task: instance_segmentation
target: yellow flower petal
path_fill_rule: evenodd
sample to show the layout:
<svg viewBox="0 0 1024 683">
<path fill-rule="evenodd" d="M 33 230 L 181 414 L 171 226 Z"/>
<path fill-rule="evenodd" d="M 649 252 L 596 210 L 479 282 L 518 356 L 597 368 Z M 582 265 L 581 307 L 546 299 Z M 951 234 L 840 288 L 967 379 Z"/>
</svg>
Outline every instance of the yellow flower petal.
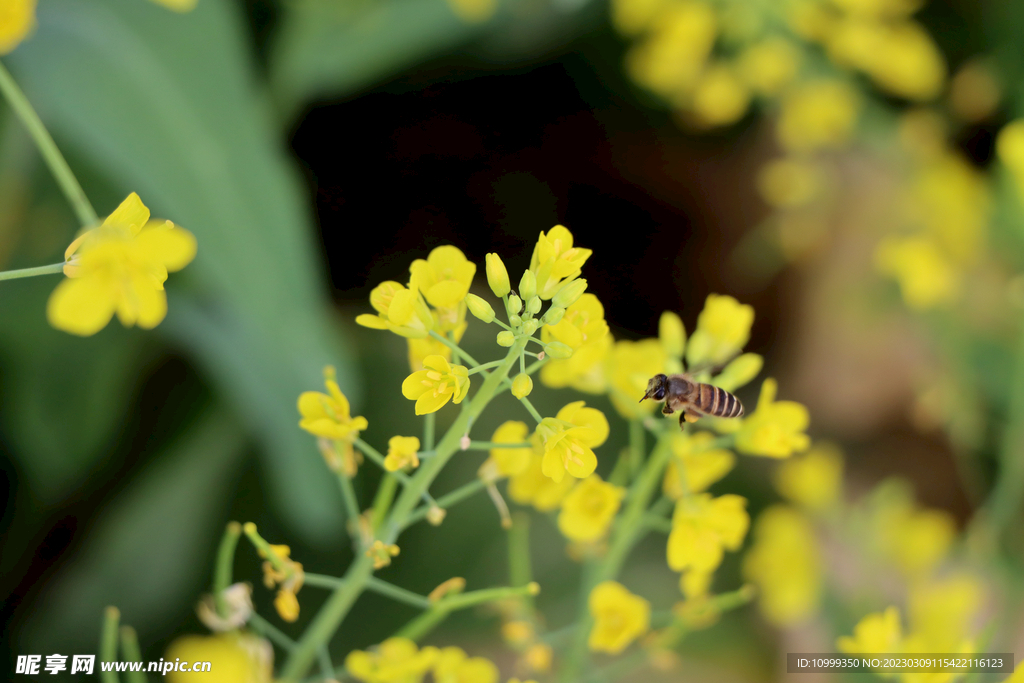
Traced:
<svg viewBox="0 0 1024 683">
<path fill-rule="evenodd" d="M 47 308 L 47 317 L 50 324 L 57 329 L 82 336 L 88 336 L 96 333 L 109 322 L 114 313 L 116 305 L 116 286 L 106 278 L 80 278 L 78 279 L 66 279 L 59 284 L 49 298 Z"/>
<path fill-rule="evenodd" d="M 154 221 L 149 223 L 139 234 L 136 240 L 137 249 L 143 250 L 155 260 L 162 263 L 168 271 L 175 272 L 183 268 L 194 259 L 197 249 L 197 241 L 192 233 L 168 221 L 158 222 Z"/>
<path fill-rule="evenodd" d="M 142 202 L 137 193 L 133 192 L 103 221 L 103 226 L 120 227 L 128 227 L 135 226 L 134 233 L 138 233 L 144 225 L 148 224 L 150 217 L 150 211 Z"/>
</svg>

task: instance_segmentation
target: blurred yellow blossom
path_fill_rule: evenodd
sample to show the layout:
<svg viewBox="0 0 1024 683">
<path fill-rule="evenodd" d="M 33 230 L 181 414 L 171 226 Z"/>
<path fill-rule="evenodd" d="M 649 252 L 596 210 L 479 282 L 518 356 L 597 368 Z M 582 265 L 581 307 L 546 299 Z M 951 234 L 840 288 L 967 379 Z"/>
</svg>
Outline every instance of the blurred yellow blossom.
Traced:
<svg viewBox="0 0 1024 683">
<path fill-rule="evenodd" d="M 896 479 L 890 479 L 879 484 L 870 496 L 867 502 L 869 537 L 878 551 L 890 560 L 910 578 L 926 577 L 946 557 L 956 536 L 956 525 L 952 516 L 945 511 L 921 508 L 916 505 L 912 491 L 906 482 Z"/>
<path fill-rule="evenodd" d="M 712 433 L 703 431 L 690 434 L 683 432 L 677 432 L 672 435 L 670 443 L 674 457 L 669 463 L 666 469 L 663 487 L 665 494 L 674 500 L 678 500 L 683 494 L 685 484 L 689 493 L 698 493 L 704 491 L 731 471 L 735 463 L 735 456 L 728 450 L 710 446 L 715 439 Z"/>
<path fill-rule="evenodd" d="M 670 311 L 664 311 L 659 318 L 659 329 L 658 338 L 667 357 L 673 359 L 681 359 L 685 350 L 687 338 L 685 327 L 679 315 Z"/>
<path fill-rule="evenodd" d="M 843 458 L 837 446 L 827 443 L 821 443 L 813 446 L 806 454 L 788 459 L 780 464 L 775 474 L 775 484 L 777 489 L 785 498 L 810 511 L 819 513 L 833 507 L 840 501 L 842 492 Z"/>
<path fill-rule="evenodd" d="M 390 565 L 393 557 L 400 555 L 400 548 L 394 544 L 387 544 L 377 538 L 365 552 L 365 555 L 373 560 L 373 565 L 374 569 L 380 569 Z"/>
<path fill-rule="evenodd" d="M 735 358 L 716 376 L 711 379 L 710 383 L 728 391 L 733 392 L 749 383 L 760 373 L 764 363 L 763 357 L 758 354 L 746 353 Z"/>
<path fill-rule="evenodd" d="M 532 448 L 491 448 L 488 460 L 481 468 L 481 477 L 489 463 L 493 466 L 496 477 L 511 477 L 522 474 L 530 465 Z M 501 443 L 517 444 L 527 442 L 529 430 L 526 424 L 520 421 L 506 421 L 498 427 L 491 438 L 491 442 L 496 444 Z"/>
<path fill-rule="evenodd" d="M 682 0 L 670 4 L 664 12 L 659 13 L 650 33 L 630 50 L 627 56 L 627 67 L 634 80 L 668 100 L 677 103 L 688 96 L 704 67 L 705 62 L 714 44 L 717 33 L 717 19 L 714 11 L 708 3 L 697 0 Z"/>
<path fill-rule="evenodd" d="M 997 110 L 1002 96 L 1000 85 L 996 75 L 991 67 L 983 61 L 975 59 L 962 65 L 951 80 L 949 97 L 950 109 L 962 120 L 973 123 L 985 120 Z"/>
<path fill-rule="evenodd" d="M 598 474 L 592 474 L 573 488 L 562 501 L 562 508 L 558 518 L 558 526 L 562 533 L 571 540 L 587 542 L 596 540 L 604 536 L 619 509 L 626 489 L 604 482 Z"/>
<path fill-rule="evenodd" d="M 357 650 L 352 651 L 346 658 L 345 667 L 351 676 L 366 683 L 419 683 L 427 672 L 433 665 L 439 654 L 437 648 L 427 647 L 420 650 L 413 641 L 406 638 L 394 637 L 386 640 L 369 652 Z"/>
<path fill-rule="evenodd" d="M 164 283 L 169 273 L 180 270 L 194 259 L 196 252 L 196 240 L 192 234 L 169 221 L 150 220 L 150 211 L 133 191 L 99 227 L 85 231 L 69 245 L 65 253 L 64 273 L 68 277 L 52 292 L 47 305 L 47 316 L 51 325 L 60 330 L 83 336 L 92 335 L 104 327 L 115 313 L 123 325 L 151 329 L 163 320 L 168 309 Z"/>
<path fill-rule="evenodd" d="M 531 455 L 527 468 L 520 473 L 511 477 L 509 483 L 508 492 L 513 501 L 523 505 L 533 505 L 538 511 L 547 512 L 557 509 L 564 498 L 576 483 L 576 479 L 572 477 L 565 477 L 557 482 L 543 473 L 543 449 L 541 445 L 541 453 L 534 451 Z"/>
<path fill-rule="evenodd" d="M 757 187 L 762 197 L 768 205 L 777 208 L 791 208 L 806 205 L 818 196 L 823 187 L 823 169 L 813 161 L 798 157 L 786 157 L 768 162 L 762 167 L 757 176 Z"/>
<path fill-rule="evenodd" d="M 609 433 L 609 426 L 606 418 L 602 412 L 593 408 L 585 408 L 585 401 L 577 401 L 564 406 L 554 418 L 544 418 L 535 431 L 543 440 L 544 453 L 542 466 L 544 475 L 559 483 L 567 472 L 573 477 L 583 479 L 593 473 L 597 464 L 597 459 L 592 449 L 604 443 Z"/>
<path fill-rule="evenodd" d="M 546 233 L 541 232 L 532 255 L 530 269 L 535 274 L 538 296 L 544 300 L 549 300 L 556 294 L 563 284 L 572 280 L 579 276 L 581 267 L 592 254 L 592 250 L 573 246 L 573 236 L 565 226 L 557 225 Z"/>
<path fill-rule="evenodd" d="M 923 5 L 924 0 L 832 0 L 833 4 L 852 14 L 876 18 L 902 18 L 914 13 Z"/>
<path fill-rule="evenodd" d="M 753 306 L 741 304 L 731 296 L 712 294 L 707 297 L 704 308 L 698 316 L 696 328 L 687 345 L 686 356 L 689 366 L 724 363 L 740 352 L 749 339 L 754 316 Z M 638 397 L 643 394 L 642 389 Z"/>
<path fill-rule="evenodd" d="M 914 174 L 908 187 L 906 199 L 908 219 L 928 230 L 945 256 L 954 263 L 969 265 L 975 263 L 984 251 L 988 225 L 992 210 L 988 179 L 959 154 L 945 151 L 921 165 Z"/>
<path fill-rule="evenodd" d="M 595 622 L 589 635 L 588 644 L 591 650 L 606 652 L 613 655 L 621 652 L 633 641 L 648 631 L 650 618 L 650 605 L 648 601 L 632 593 L 616 581 L 605 581 L 594 587 L 589 596 L 589 611 Z"/>
<path fill-rule="evenodd" d="M 468 23 L 480 23 L 488 20 L 496 13 L 498 6 L 497 0 L 446 0 L 449 6 L 452 10 L 459 18 Z"/>
<path fill-rule="evenodd" d="M 710 494 L 702 493 L 680 499 L 676 505 L 667 547 L 667 559 L 669 567 L 675 571 L 695 570 L 699 571 L 711 571 L 720 564 L 725 550 L 735 551 L 740 547 L 749 525 L 749 516 L 745 508 L 746 499 L 730 493 L 714 499 Z"/>
<path fill-rule="evenodd" d="M 786 506 L 777 505 L 767 509 L 758 517 L 753 530 L 754 543 L 744 558 L 743 575 L 758 587 L 759 606 L 766 619 L 777 625 L 786 626 L 801 622 L 814 614 L 819 604 L 823 580 L 823 563 L 813 527 L 805 517 L 795 510 Z"/>
<path fill-rule="evenodd" d="M 393 436 L 389 440 L 389 448 L 384 460 L 384 466 L 387 471 L 392 472 L 403 469 L 408 466 L 416 468 L 419 464 L 418 452 L 420 448 L 420 440 L 416 437 Z"/>
<path fill-rule="evenodd" d="M 302 564 L 290 559 L 290 547 L 286 545 L 269 545 L 275 557 L 273 560 L 262 550 L 258 551 L 260 556 L 267 559 L 262 566 L 264 577 L 264 583 L 267 588 L 278 587 L 278 592 L 274 602 L 275 608 L 283 620 L 290 622 L 296 621 L 299 615 L 299 605 L 296 595 L 302 587 L 304 580 L 304 573 Z"/>
<path fill-rule="evenodd" d="M 667 5 L 671 4 L 672 0 L 612 0 L 611 5 L 611 17 L 616 29 L 625 34 L 630 35 L 636 34 L 652 25 L 659 14 Z"/>
<path fill-rule="evenodd" d="M 602 393 L 606 386 L 606 379 L 602 365 L 610 350 L 612 342 L 604 316 L 604 308 L 594 294 L 586 293 L 567 309 L 558 324 L 544 326 L 540 332 L 543 343 L 560 342 L 571 348 L 572 355 L 564 360 L 552 359 L 541 368 L 541 381 L 549 387 L 558 388 L 569 386 L 590 393 Z"/>
<path fill-rule="evenodd" d="M 895 653 L 900 652 L 902 641 L 902 631 L 898 609 L 891 605 L 883 612 L 870 614 L 861 619 L 855 627 L 853 636 L 843 636 L 837 639 L 837 646 L 840 651 L 847 654 L 866 654 Z"/>
<path fill-rule="evenodd" d="M 462 649 L 455 647 L 447 647 L 440 650 L 433 664 L 433 674 L 435 683 L 497 683 L 499 676 L 499 672 L 496 666 L 490 661 L 482 657 L 469 657 Z"/>
<path fill-rule="evenodd" d="M 930 652 L 958 652 L 964 645 L 964 640 L 970 637 L 974 625 L 974 620 L 983 604 L 984 586 L 979 580 L 969 575 L 960 575 L 911 584 L 908 599 L 908 619 L 911 633 L 908 638 L 912 645 L 917 644 L 920 648 L 913 651 Z"/>
<path fill-rule="evenodd" d="M 938 96 L 944 87 L 947 73 L 944 58 L 928 33 L 916 22 L 903 22 L 886 27 L 877 46 L 876 52 L 867 73 L 878 86 L 891 94 L 917 101 L 928 101 Z"/>
<path fill-rule="evenodd" d="M 801 59 L 799 49 L 791 42 L 782 38 L 771 37 L 749 46 L 741 55 L 739 59 L 740 72 L 748 85 L 759 94 L 772 97 L 777 94 L 795 78 Z"/>
<path fill-rule="evenodd" d="M 860 109 L 859 96 L 852 86 L 840 81 L 810 81 L 798 85 L 784 95 L 777 125 L 777 134 L 780 144 L 788 150 L 795 152 L 806 152 L 827 148 L 835 148 L 844 145 L 852 135 Z"/>
<path fill-rule="evenodd" d="M 690 107 L 699 124 L 710 126 L 719 126 L 731 124 L 739 120 L 747 111 L 751 97 L 750 90 L 736 72 L 734 68 L 726 63 L 717 63 L 708 67 L 695 84 Z"/>
<path fill-rule="evenodd" d="M 415 372 L 424 369 L 423 362 L 426 357 L 437 355 L 450 362 L 452 357 L 452 348 L 433 337 L 425 337 L 423 338 L 407 338 L 410 371 Z M 461 329 L 455 331 L 454 342 L 459 342 L 466 327 L 463 325 Z"/>
<path fill-rule="evenodd" d="M 302 417 L 299 423 L 300 428 L 316 436 L 350 442 L 357 438 L 360 431 L 367 429 L 368 423 L 365 417 L 351 417 L 349 401 L 341 391 L 336 381 L 334 367 L 328 366 L 324 368 L 325 384 L 328 394 L 312 391 L 303 392 L 298 399 L 298 410 Z"/>
<path fill-rule="evenodd" d="M 177 12 L 188 12 L 196 7 L 198 0 L 154 0 L 152 1 Z"/>
<path fill-rule="evenodd" d="M 777 382 L 769 377 L 763 382 L 757 406 L 753 413 L 743 420 L 736 436 L 736 449 L 746 454 L 778 458 L 785 458 L 794 453 L 806 450 L 810 444 L 810 438 L 804 433 L 809 425 L 809 413 L 806 407 L 799 403 L 791 401 L 775 401 L 777 390 Z"/>
<path fill-rule="evenodd" d="M 398 282 L 385 281 L 371 291 L 370 300 L 371 306 L 377 311 L 377 315 L 369 314 L 362 314 L 356 317 L 357 324 L 374 329 L 387 329 L 398 335 L 410 338 L 422 338 L 428 336 L 435 323 L 433 315 L 417 289 L 407 289 Z"/>
<path fill-rule="evenodd" d="M 925 236 L 900 237 L 887 234 L 875 249 L 875 264 L 880 271 L 895 278 L 899 283 L 904 301 L 911 308 L 920 310 L 932 308 L 950 302 L 959 291 L 960 277 L 955 268 L 941 252 L 933 240 Z"/>
<path fill-rule="evenodd" d="M 426 260 L 420 259 L 414 260 L 410 267 L 410 287 L 422 292 L 428 303 L 438 308 L 455 308 L 464 300 L 476 271 L 476 265 L 466 259 L 462 251 L 450 244 L 432 249 Z"/>
<path fill-rule="evenodd" d="M 420 415 L 436 412 L 450 400 L 457 405 L 467 396 L 470 383 L 467 367 L 450 364 L 442 356 L 429 356 L 423 360 L 424 370 L 414 372 L 403 381 L 402 392 L 405 398 L 416 401 L 415 414 Z"/>
<path fill-rule="evenodd" d="M 658 339 L 645 339 L 638 341 L 619 340 L 615 343 L 606 362 L 610 387 L 610 398 L 614 407 L 626 419 L 640 418 L 650 414 L 658 404 L 657 402 L 639 402 L 645 393 L 648 382 L 653 376 L 664 372 L 667 359 L 662 345 Z"/>
<path fill-rule="evenodd" d="M 181 660 L 187 662 L 203 661 L 214 663 L 217 679 L 220 683 L 271 683 L 273 676 L 273 649 L 270 643 L 264 639 L 241 631 L 232 631 L 209 636 L 189 635 L 180 637 L 171 643 L 163 657 L 167 661 Z M 166 674 L 167 683 L 200 683 L 210 678 L 210 672 L 195 672 L 171 671 Z"/>
<path fill-rule="evenodd" d="M 523 657 L 523 660 L 529 670 L 536 672 L 545 672 L 550 670 L 553 660 L 553 648 L 547 644 L 541 643 L 535 643 L 528 648 Z"/>
<path fill-rule="evenodd" d="M 8 54 L 16 48 L 33 30 L 36 22 L 35 18 L 36 0 L 0 0 L 0 55 Z"/>
</svg>

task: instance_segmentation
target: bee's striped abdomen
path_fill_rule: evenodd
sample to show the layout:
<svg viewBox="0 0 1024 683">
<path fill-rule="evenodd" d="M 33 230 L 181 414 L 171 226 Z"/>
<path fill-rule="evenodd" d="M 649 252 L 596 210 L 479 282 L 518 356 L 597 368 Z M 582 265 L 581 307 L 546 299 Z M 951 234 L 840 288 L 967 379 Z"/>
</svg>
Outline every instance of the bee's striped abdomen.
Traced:
<svg viewBox="0 0 1024 683">
<path fill-rule="evenodd" d="M 698 389 L 695 404 L 698 409 L 707 415 L 728 418 L 739 417 L 743 415 L 743 407 L 740 401 L 732 394 L 718 387 L 703 383 L 698 385 Z"/>
</svg>

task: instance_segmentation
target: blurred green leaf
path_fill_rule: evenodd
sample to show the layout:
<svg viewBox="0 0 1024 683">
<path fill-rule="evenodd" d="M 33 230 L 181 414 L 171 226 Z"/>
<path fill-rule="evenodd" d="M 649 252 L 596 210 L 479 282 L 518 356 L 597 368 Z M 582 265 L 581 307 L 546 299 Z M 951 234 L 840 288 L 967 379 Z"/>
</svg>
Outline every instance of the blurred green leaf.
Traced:
<svg viewBox="0 0 1024 683">
<path fill-rule="evenodd" d="M 123 622 L 135 626 L 144 642 L 165 634 L 168 621 L 179 619 L 183 606 L 194 602 L 196 585 L 211 574 L 211 561 L 230 503 L 230 493 L 244 456 L 244 430 L 223 408 L 212 408 L 103 510 L 74 557 L 46 585 L 27 620 L 19 647 L 36 651 L 94 651 L 103 607 L 114 604 L 121 609 Z"/>
<path fill-rule="evenodd" d="M 341 504 L 310 438 L 297 428 L 296 398 L 301 391 L 321 386 L 321 367 L 330 361 L 338 366 L 339 384 L 353 394 L 353 374 L 322 289 L 322 272 L 313 248 L 311 218 L 277 131 L 271 126 L 267 102 L 257 87 L 239 6 L 227 0 L 203 0 L 194 12 L 178 15 L 155 4 L 133 0 L 51 0 L 40 5 L 37 34 L 9 57 L 11 69 L 58 139 L 90 161 L 123 195 L 136 190 L 157 217 L 168 217 L 195 233 L 200 247 L 196 262 L 169 280 L 170 314 L 159 329 L 185 344 L 262 441 L 269 493 L 295 532 L 311 542 L 332 542 L 342 535 Z M 102 216 L 115 206 L 97 206 Z"/>
</svg>

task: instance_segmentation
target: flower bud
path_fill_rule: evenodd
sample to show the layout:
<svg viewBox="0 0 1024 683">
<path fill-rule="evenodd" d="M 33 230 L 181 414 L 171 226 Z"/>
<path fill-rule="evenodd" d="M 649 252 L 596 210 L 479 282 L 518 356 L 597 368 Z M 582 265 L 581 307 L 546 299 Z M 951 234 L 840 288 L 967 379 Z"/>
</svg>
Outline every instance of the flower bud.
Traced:
<svg viewBox="0 0 1024 683">
<path fill-rule="evenodd" d="M 495 317 L 495 313 L 491 305 L 479 296 L 469 293 L 466 298 L 467 307 L 474 316 L 486 323 L 491 323 Z"/>
<path fill-rule="evenodd" d="M 526 321 L 523 325 L 523 332 L 527 335 L 533 335 L 537 329 L 538 325 L 538 320 L 531 319 Z"/>
<path fill-rule="evenodd" d="M 510 325 L 515 328 L 519 328 L 522 324 L 522 320 L 520 316 L 514 314 L 509 317 Z"/>
<path fill-rule="evenodd" d="M 560 322 L 565 312 L 564 308 L 556 306 L 551 306 L 546 312 L 542 318 L 542 323 L 546 325 L 554 325 Z"/>
<path fill-rule="evenodd" d="M 506 268 L 499 256 L 495 253 L 488 253 L 485 257 L 485 267 L 488 283 L 494 294 L 499 297 L 505 297 L 510 291 L 510 283 Z"/>
<path fill-rule="evenodd" d="M 516 398 L 521 399 L 527 396 L 532 392 L 533 386 L 533 382 L 531 377 L 525 373 L 521 373 L 513 380 L 511 392 Z"/>
<path fill-rule="evenodd" d="M 587 288 L 587 280 L 580 278 L 572 281 L 562 286 L 554 296 L 552 300 L 553 305 L 563 308 L 567 308 L 577 301 Z"/>
<path fill-rule="evenodd" d="M 508 297 L 508 307 L 510 314 L 519 314 L 522 309 L 522 301 L 520 297 L 514 294 Z"/>
<path fill-rule="evenodd" d="M 514 344 L 515 340 L 515 335 L 511 332 L 506 330 L 498 333 L 497 338 L 497 343 L 501 346 L 506 347 L 510 347 Z"/>
<path fill-rule="evenodd" d="M 759 354 L 747 353 L 741 355 L 730 362 L 719 375 L 712 380 L 713 384 L 731 392 L 745 385 L 754 379 L 760 372 L 763 366 L 763 359 Z"/>
<path fill-rule="evenodd" d="M 530 270 L 526 270 L 521 279 L 519 286 L 519 294 L 522 299 L 529 300 L 536 296 L 537 292 L 537 286 L 535 274 Z"/>
<path fill-rule="evenodd" d="M 682 357 L 684 351 L 686 340 L 686 333 L 685 328 L 679 316 L 675 312 L 665 311 L 661 316 L 659 322 L 659 340 L 667 355 L 674 358 L 678 358 Z"/>
<path fill-rule="evenodd" d="M 534 296 L 529 299 L 526 305 L 526 309 L 528 313 L 532 315 L 537 313 L 540 311 L 542 304 L 542 300 L 538 296 Z"/>
<path fill-rule="evenodd" d="M 566 359 L 572 356 L 573 352 L 572 348 L 565 344 L 564 343 L 555 341 L 545 345 L 545 353 L 555 359 Z"/>
</svg>

